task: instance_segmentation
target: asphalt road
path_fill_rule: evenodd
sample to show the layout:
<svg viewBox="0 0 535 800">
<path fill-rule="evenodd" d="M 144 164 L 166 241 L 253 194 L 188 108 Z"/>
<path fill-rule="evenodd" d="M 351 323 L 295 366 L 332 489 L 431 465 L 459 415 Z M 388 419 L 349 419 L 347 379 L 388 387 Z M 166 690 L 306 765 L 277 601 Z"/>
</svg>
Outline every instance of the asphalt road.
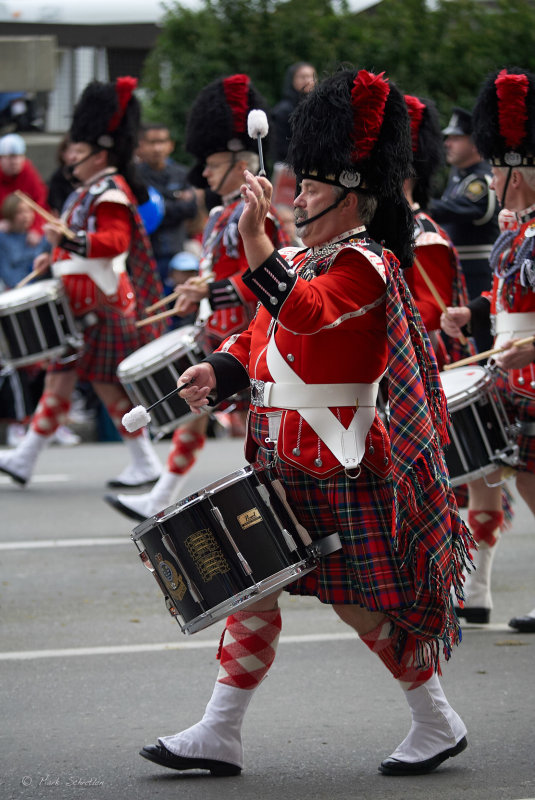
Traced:
<svg viewBox="0 0 535 800">
<path fill-rule="evenodd" d="M 273 800 L 283 797 L 311 800 L 342 798 L 414 800 L 522 800 L 535 797 L 535 758 L 533 753 L 535 636 L 517 634 L 506 626 L 511 615 L 528 611 L 535 603 L 535 524 L 523 502 L 517 501 L 513 526 L 501 542 L 494 566 L 494 609 L 490 626 L 465 626 L 463 643 L 444 667 L 443 684 L 448 697 L 468 725 L 469 749 L 432 775 L 413 778 L 388 778 L 377 773 L 378 763 L 393 750 L 409 729 L 408 710 L 399 688 L 374 657 L 330 611 L 312 599 L 283 597 L 283 630 L 276 662 L 251 704 L 244 730 L 247 765 L 240 777 L 220 779 L 163 770 L 137 756 L 142 745 L 197 722 L 208 699 L 218 668 L 215 655 L 223 622 L 186 637 L 164 608 L 163 598 L 150 574 L 145 570 L 130 539 L 131 525 L 102 501 L 105 481 L 120 472 L 126 459 L 121 443 L 49 448 L 41 458 L 34 481 L 25 490 L 0 477 L 1 720 L 0 798 L 95 798 L 99 800 L 145 800 L 150 797 L 189 800 Z M 209 440 L 183 492 L 192 492 L 244 465 L 241 442 L 235 439 Z M 156 446 L 164 462 L 169 445 L 164 441 Z"/>
</svg>

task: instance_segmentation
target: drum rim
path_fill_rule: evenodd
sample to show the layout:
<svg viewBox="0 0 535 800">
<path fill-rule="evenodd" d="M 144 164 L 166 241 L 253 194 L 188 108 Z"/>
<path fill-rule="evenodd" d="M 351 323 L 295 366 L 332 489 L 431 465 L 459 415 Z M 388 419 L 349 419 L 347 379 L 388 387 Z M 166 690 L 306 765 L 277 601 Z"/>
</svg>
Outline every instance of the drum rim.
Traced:
<svg viewBox="0 0 535 800">
<path fill-rule="evenodd" d="M 0 296 L 0 316 L 8 316 L 7 312 L 22 311 L 39 305 L 36 300 L 54 301 L 66 299 L 63 285 L 60 279 L 47 279 L 22 287 L 14 288 L 3 292 Z M 17 296 L 24 297 L 25 294 L 29 296 L 22 302 L 9 303 L 10 298 L 13 299 L 13 293 L 17 293 L 16 300 Z M 2 300 L 6 301 L 5 305 Z"/>
<path fill-rule="evenodd" d="M 180 355 L 194 348 L 185 346 L 189 344 L 198 345 L 199 352 L 203 352 L 198 344 L 198 337 L 190 335 L 195 328 L 194 324 L 168 332 L 132 352 L 118 364 L 117 375 L 121 382 L 131 382 L 136 379 L 140 379 L 155 372 L 154 367 L 166 367 Z M 143 352 L 149 352 L 154 349 L 153 357 L 141 364 L 137 364 L 137 370 L 133 365 L 134 359 L 139 357 Z M 157 345 L 162 343 L 171 346 L 170 337 L 177 340 L 174 344 L 172 349 L 157 351 Z"/>
<path fill-rule="evenodd" d="M 482 394 L 488 394 L 492 389 L 495 384 L 496 380 L 488 368 L 478 366 L 472 367 L 463 367 L 457 368 L 457 374 L 467 371 L 477 370 L 480 374 L 477 380 L 469 387 L 458 391 L 450 397 L 447 393 L 442 376 L 445 373 L 441 373 L 441 380 L 449 411 L 459 410 L 473 403 L 473 400 Z M 448 379 L 453 379 L 455 370 L 447 373 Z"/>
<path fill-rule="evenodd" d="M 248 477 L 254 473 L 259 472 L 250 464 L 230 473 L 217 481 L 202 487 L 179 501 L 145 520 L 133 529 L 131 536 L 133 541 L 137 541 L 146 533 L 150 530 L 180 513 L 185 509 L 190 506 L 196 505 L 209 496 L 216 494 L 216 490 L 226 488 Z"/>
</svg>

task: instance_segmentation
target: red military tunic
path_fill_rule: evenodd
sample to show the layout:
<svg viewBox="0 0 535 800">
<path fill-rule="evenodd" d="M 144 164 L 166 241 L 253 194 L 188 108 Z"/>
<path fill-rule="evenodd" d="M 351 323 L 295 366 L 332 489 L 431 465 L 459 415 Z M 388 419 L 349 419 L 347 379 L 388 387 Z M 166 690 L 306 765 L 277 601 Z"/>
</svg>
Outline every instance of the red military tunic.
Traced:
<svg viewBox="0 0 535 800">
<path fill-rule="evenodd" d="M 281 253 L 292 268 L 289 278 L 272 281 L 272 286 L 261 284 L 273 305 L 275 318 L 261 305 L 253 325 L 240 336 L 229 338 L 221 351 L 231 354 L 249 371 L 253 392 L 250 409 L 267 415 L 274 409 L 256 406 L 254 394 L 255 381 L 269 383 L 276 382 L 268 364 L 267 349 L 272 332 L 277 349 L 300 381 L 306 384 L 372 384 L 378 381 L 387 367 L 387 344 L 385 318 L 385 269 L 381 259 L 355 241 L 318 248 L 317 260 L 325 271 L 313 281 L 297 280 L 295 270 L 305 255 L 304 251 L 287 250 Z M 326 477 L 344 469 L 343 465 L 299 411 L 285 409 L 282 413 L 277 449 L 281 459 L 312 475 Z M 383 476 L 390 471 L 390 454 L 387 434 L 379 415 L 374 411 L 372 424 L 367 434 L 365 451 L 359 453 L 360 459 L 378 475 Z M 329 407 L 334 427 L 338 422 L 347 429 L 356 414 L 364 414 L 364 403 L 355 411 L 355 397 L 351 403 L 336 403 Z M 347 352 L 347 341 L 359 337 L 359 352 Z M 254 271 L 248 280 L 259 283 Z"/>
<path fill-rule="evenodd" d="M 75 243 L 56 248 L 53 254 L 52 273 L 61 279 L 74 314 L 83 323 L 84 347 L 75 366 L 81 378 L 115 383 L 117 364 L 128 355 L 161 332 L 161 326 L 147 326 L 137 329 L 134 323 L 142 313 L 143 305 L 154 302 L 162 296 L 163 290 L 157 277 L 151 249 L 135 206 L 135 200 L 126 180 L 109 168 L 73 194 L 61 218 L 77 236 Z"/>
</svg>

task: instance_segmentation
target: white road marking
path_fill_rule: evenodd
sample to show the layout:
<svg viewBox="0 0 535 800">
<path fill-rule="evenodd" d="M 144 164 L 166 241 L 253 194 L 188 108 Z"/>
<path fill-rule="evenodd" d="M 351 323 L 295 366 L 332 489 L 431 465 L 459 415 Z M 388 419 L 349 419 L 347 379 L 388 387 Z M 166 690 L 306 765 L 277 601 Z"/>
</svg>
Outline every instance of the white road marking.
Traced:
<svg viewBox="0 0 535 800">
<path fill-rule="evenodd" d="M 45 658 L 55 658 L 82 657 L 104 655 L 125 655 L 172 650 L 183 650 L 217 649 L 219 645 L 219 639 L 208 639 L 192 640 L 188 638 L 183 641 L 148 644 L 84 647 L 66 649 L 0 652 L 0 661 L 35 660 Z M 280 644 L 297 644 L 352 640 L 356 641 L 357 635 L 352 632 L 335 632 L 329 633 L 280 636 Z M 497 623 L 484 626 L 484 630 L 490 632 L 505 632 L 515 635 L 505 623 Z M 483 626 L 472 626 L 462 628 L 466 631 L 473 630 L 483 630 Z"/>
<path fill-rule="evenodd" d="M 106 546 L 122 544 L 127 543 L 131 545 L 132 541 L 127 534 L 121 537 L 80 538 L 78 539 L 63 539 L 10 542 L 0 542 L 0 550 L 39 549 L 44 548 L 67 547 Z"/>
</svg>

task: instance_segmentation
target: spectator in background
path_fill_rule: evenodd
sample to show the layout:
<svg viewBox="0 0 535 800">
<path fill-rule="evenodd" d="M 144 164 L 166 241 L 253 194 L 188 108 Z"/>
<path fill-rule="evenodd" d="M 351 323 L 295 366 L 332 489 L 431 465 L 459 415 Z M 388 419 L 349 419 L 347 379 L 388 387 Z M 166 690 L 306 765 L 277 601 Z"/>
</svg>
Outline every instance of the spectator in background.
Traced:
<svg viewBox="0 0 535 800">
<path fill-rule="evenodd" d="M 289 118 L 291 114 L 305 94 L 313 88 L 316 82 L 316 69 L 307 62 L 296 62 L 287 69 L 283 85 L 282 97 L 272 110 L 272 119 L 274 138 L 273 159 L 278 162 L 285 162 L 291 133 Z"/>
<path fill-rule="evenodd" d="M 182 250 L 187 235 L 184 222 L 195 217 L 197 213 L 196 194 L 187 181 L 187 168 L 172 160 L 170 156 L 175 148 L 168 127 L 159 123 L 147 123 L 141 126 L 137 155 L 138 159 L 137 168 L 139 176 L 145 185 L 154 187 L 164 199 L 165 209 L 163 218 L 159 226 L 151 233 L 150 238 L 161 279 L 168 294 L 173 288 L 168 282 L 169 262 L 174 255 Z"/>
<path fill-rule="evenodd" d="M 34 224 L 35 214 L 28 204 L 14 194 L 9 194 L 4 200 L 0 208 L 0 212 L 4 225 L 4 229 L 0 231 L 0 287 L 2 283 L 4 288 L 13 288 L 32 271 L 34 259 L 42 253 L 51 249 L 43 235 L 35 244 L 34 237 L 31 233 L 32 225 Z"/>
<path fill-rule="evenodd" d="M 448 126 L 443 130 L 446 159 L 451 168 L 447 185 L 440 199 L 432 200 L 429 211 L 431 217 L 446 230 L 457 250 L 466 282 L 469 299 L 473 299 L 491 288 L 492 279 L 489 258 L 492 247 L 499 233 L 497 218 L 498 210 L 495 193 L 490 187 L 492 177 L 490 165 L 480 156 L 472 136 L 472 113 L 454 106 Z M 491 334 L 482 332 L 474 337 L 478 351 L 482 352 L 492 346 Z"/>
<path fill-rule="evenodd" d="M 18 134 L 10 133 L 0 139 L 0 206 L 7 196 L 17 190 L 22 191 L 41 206 L 47 208 L 47 197 L 48 191 L 46 185 L 30 160 L 26 158 L 26 144 L 23 138 Z M 44 219 L 36 214 L 31 228 L 30 239 L 34 245 L 42 238 Z M 0 229 L 6 229 L 4 221 L 0 219 Z"/>
</svg>

